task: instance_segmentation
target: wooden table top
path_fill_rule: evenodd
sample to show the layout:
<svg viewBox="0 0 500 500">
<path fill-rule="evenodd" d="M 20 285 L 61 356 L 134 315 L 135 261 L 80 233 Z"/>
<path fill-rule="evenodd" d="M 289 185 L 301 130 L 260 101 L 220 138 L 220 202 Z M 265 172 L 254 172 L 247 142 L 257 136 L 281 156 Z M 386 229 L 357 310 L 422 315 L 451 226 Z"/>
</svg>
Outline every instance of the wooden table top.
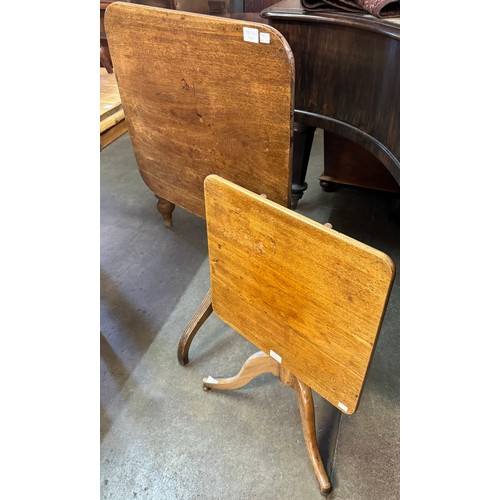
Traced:
<svg viewBox="0 0 500 500">
<path fill-rule="evenodd" d="M 217 176 L 208 176 L 205 182 L 206 213 L 213 309 L 221 319 L 259 348 L 277 359 L 298 378 L 342 411 L 350 415 L 356 410 L 376 343 L 394 276 L 394 265 L 387 255 L 225 180 Z"/>
<path fill-rule="evenodd" d="M 216 173 L 258 193 L 265 191 L 272 200 L 289 207 L 291 199 L 291 187 L 294 79 L 293 55 L 284 37 L 275 29 L 263 24 L 132 4 L 113 3 L 106 9 L 105 24 L 108 41 L 131 139 L 140 171 L 145 182 L 157 196 L 180 206 L 201 217 L 205 217 L 203 182 L 207 175 Z"/>
</svg>

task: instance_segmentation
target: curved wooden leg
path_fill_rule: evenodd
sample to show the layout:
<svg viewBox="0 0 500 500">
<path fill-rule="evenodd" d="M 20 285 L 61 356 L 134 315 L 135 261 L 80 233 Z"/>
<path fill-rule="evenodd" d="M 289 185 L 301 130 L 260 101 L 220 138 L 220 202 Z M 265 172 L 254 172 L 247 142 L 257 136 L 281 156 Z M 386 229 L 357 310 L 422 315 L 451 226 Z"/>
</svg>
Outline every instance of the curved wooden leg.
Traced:
<svg viewBox="0 0 500 500">
<path fill-rule="evenodd" d="M 246 385 L 257 376 L 264 373 L 271 373 L 277 377 L 279 374 L 279 363 L 268 355 L 261 351 L 259 351 L 248 358 L 237 375 L 230 378 L 223 378 L 215 379 L 209 376 L 203 379 L 203 386 L 205 390 L 211 389 L 226 390 L 238 389 Z"/>
<path fill-rule="evenodd" d="M 320 486 L 320 491 L 323 496 L 327 496 L 331 492 L 332 488 L 331 484 L 325 470 L 319 451 L 317 443 L 315 423 L 314 405 L 311 388 L 295 377 L 295 382 L 293 386 L 297 396 L 306 446 L 311 460 L 314 471 Z"/>
<path fill-rule="evenodd" d="M 301 381 L 275 359 L 261 351 L 259 351 L 247 359 L 240 371 L 236 376 L 229 378 L 220 378 L 216 379 L 210 376 L 203 379 L 203 390 L 215 389 L 220 390 L 227 390 L 238 389 L 246 385 L 257 376 L 264 373 L 270 373 L 280 378 L 282 384 L 289 387 L 293 387 L 297 396 L 305 442 L 316 477 L 319 483 L 321 495 L 326 496 L 332 491 L 332 487 L 324 467 L 319 451 L 317 442 L 315 421 L 314 406 L 311 388 Z"/>
<path fill-rule="evenodd" d="M 199 329 L 213 311 L 212 304 L 211 290 L 210 289 L 185 329 L 180 338 L 178 345 L 178 351 L 177 355 L 179 363 L 184 367 L 189 361 L 188 355 L 190 346 L 194 337 Z"/>
<path fill-rule="evenodd" d="M 157 200 L 157 208 L 163 218 L 163 222 L 165 227 L 170 228 L 172 225 L 172 214 L 175 208 L 175 204 L 171 203 L 171 202 L 160 197 L 156 196 Z"/>
</svg>

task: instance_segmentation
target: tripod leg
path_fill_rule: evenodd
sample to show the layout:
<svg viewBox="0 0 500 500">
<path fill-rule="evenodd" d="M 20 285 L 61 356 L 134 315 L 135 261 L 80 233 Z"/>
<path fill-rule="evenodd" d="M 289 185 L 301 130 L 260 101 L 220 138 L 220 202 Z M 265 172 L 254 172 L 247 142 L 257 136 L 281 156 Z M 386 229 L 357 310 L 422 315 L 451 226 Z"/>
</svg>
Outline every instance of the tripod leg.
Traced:
<svg viewBox="0 0 500 500">
<path fill-rule="evenodd" d="M 319 452 L 316 435 L 316 431 L 314 410 L 314 406 L 311 389 L 301 381 L 296 378 L 293 386 L 297 396 L 301 417 L 304 437 L 306 445 L 312 464 L 316 476 L 320 486 L 320 491 L 323 496 L 327 496 L 331 492 L 332 488 L 331 484 L 327 475 Z"/>
<path fill-rule="evenodd" d="M 199 329 L 213 311 L 212 306 L 211 288 L 207 293 L 192 319 L 190 321 L 179 339 L 177 356 L 179 363 L 183 366 L 189 362 L 189 349 L 193 339 Z"/>
<path fill-rule="evenodd" d="M 211 389 L 226 390 L 238 389 L 246 385 L 257 376 L 264 373 L 271 373 L 277 377 L 279 374 L 279 365 L 277 361 L 261 351 L 260 351 L 249 357 L 242 367 L 240 371 L 236 376 L 229 378 L 223 378 L 215 379 L 211 377 L 205 377 L 203 380 L 203 385 L 205 390 Z"/>
</svg>

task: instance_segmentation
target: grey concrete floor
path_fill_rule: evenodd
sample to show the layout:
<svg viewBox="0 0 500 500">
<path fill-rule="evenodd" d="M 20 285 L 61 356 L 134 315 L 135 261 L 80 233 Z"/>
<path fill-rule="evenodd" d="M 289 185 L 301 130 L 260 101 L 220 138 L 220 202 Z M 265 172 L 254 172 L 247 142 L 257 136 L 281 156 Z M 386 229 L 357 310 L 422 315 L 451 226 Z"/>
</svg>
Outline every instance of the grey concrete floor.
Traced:
<svg viewBox="0 0 500 500">
<path fill-rule="evenodd" d="M 322 498 L 304 444 L 298 407 L 294 393 L 270 375 L 263 375 L 236 392 L 202 391 L 202 377 L 236 375 L 246 358 L 258 349 L 212 315 L 199 331 L 190 349 L 190 364 L 181 368 L 176 357 L 178 339 L 209 287 L 205 222 L 179 207 L 174 212 L 174 227 L 166 230 L 155 207 L 155 197 L 140 178 L 128 133 L 101 151 L 101 499 L 219 499 L 305 500 Z M 315 393 L 316 422 L 320 451 L 335 490 L 328 499 L 349 500 L 391 500 L 399 497 L 399 220 L 393 216 L 397 207 L 394 195 L 343 187 L 332 193 L 322 192 L 317 179 L 323 169 L 322 131 L 316 133 L 307 179 L 309 187 L 296 210 L 318 222 L 331 222 L 335 229 L 388 253 L 396 263 L 397 273 L 386 315 L 358 411 L 347 417 Z"/>
</svg>

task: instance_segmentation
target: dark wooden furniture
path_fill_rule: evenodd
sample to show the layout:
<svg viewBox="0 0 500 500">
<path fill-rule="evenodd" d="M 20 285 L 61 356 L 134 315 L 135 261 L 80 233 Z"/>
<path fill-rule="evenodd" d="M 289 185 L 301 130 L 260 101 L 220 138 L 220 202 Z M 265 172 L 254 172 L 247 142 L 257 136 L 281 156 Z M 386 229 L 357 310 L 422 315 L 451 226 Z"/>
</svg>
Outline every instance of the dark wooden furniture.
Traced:
<svg viewBox="0 0 500 500">
<path fill-rule="evenodd" d="M 247 13 L 261 12 L 263 10 L 277 3 L 279 0 L 244 0 L 244 12 Z"/>
<path fill-rule="evenodd" d="M 100 62 L 101 67 L 105 67 L 109 74 L 113 72 L 112 62 L 104 25 L 104 17 L 106 8 L 111 4 L 118 0 L 106 0 L 104 1 L 100 1 Z M 127 2 L 158 7 L 175 9 L 174 0 L 121 0 Z"/>
<path fill-rule="evenodd" d="M 400 32 L 399 19 L 380 19 L 367 15 L 339 13 L 308 13 L 301 7 L 300 0 L 283 0 L 260 13 L 269 23 L 284 35 L 293 51 L 296 69 L 294 167 L 293 194 L 296 201 L 306 188 L 305 177 L 313 135 L 317 127 L 325 130 L 325 170 L 322 176 L 323 186 L 327 188 L 330 181 L 394 191 L 399 190 L 400 159 L 399 138 L 399 110 Z"/>
<path fill-rule="evenodd" d="M 102 43 L 101 42 L 100 49 L 100 64 L 109 74 L 113 73 L 113 69 L 111 60 L 109 54 L 109 50 L 102 45 Z"/>
<path fill-rule="evenodd" d="M 358 144 L 335 133 L 324 131 L 324 170 L 319 179 L 321 185 L 325 191 L 333 191 L 338 184 L 374 189 L 395 193 L 399 193 L 399 184 L 383 164 L 368 151 Z"/>
<path fill-rule="evenodd" d="M 205 181 L 206 214 L 213 309 L 216 315 L 262 351 L 249 358 L 237 376 L 226 379 L 204 378 L 205 388 L 224 390 L 240 388 L 261 373 L 269 372 L 279 377 L 283 384 L 294 388 L 298 398 L 306 444 L 322 494 L 326 495 L 332 489 L 317 448 L 311 388 L 344 413 L 352 414 L 358 407 L 368 369 L 375 347 L 394 277 L 394 265 L 390 258 L 381 252 L 240 187 L 212 174 Z"/>
<path fill-rule="evenodd" d="M 111 1 L 101 1 L 100 4 L 100 66 L 105 68 L 110 74 L 113 70 L 112 65 L 112 61 L 110 56 L 108 44 L 104 26 L 104 17 L 106 8 L 113 2 Z"/>
</svg>

